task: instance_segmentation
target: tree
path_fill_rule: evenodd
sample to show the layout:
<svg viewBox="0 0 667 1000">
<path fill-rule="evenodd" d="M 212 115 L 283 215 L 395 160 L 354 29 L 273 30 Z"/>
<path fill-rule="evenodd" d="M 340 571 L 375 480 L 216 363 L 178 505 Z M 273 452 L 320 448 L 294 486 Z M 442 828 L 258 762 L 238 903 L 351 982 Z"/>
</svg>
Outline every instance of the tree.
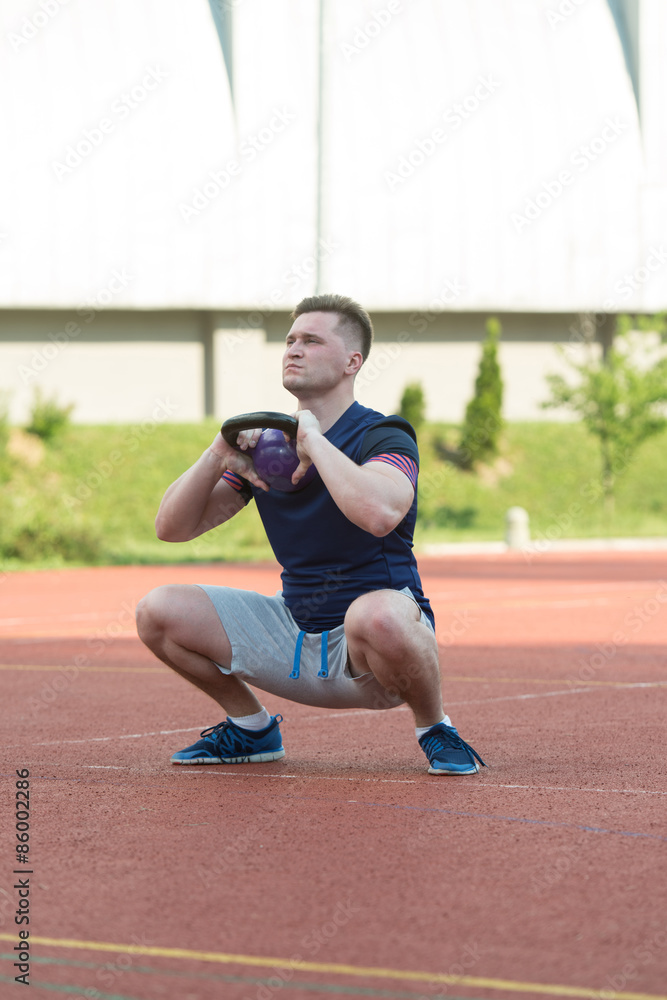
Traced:
<svg viewBox="0 0 667 1000">
<path fill-rule="evenodd" d="M 617 319 L 616 329 L 618 335 L 622 335 L 635 331 L 647 332 L 659 335 L 663 341 L 667 341 L 667 311 L 650 315 L 638 315 L 632 316 L 627 314 L 619 315 Z"/>
<path fill-rule="evenodd" d="M 599 439 L 601 452 L 601 485 L 606 504 L 612 507 L 616 478 L 628 467 L 643 442 L 667 427 L 667 351 L 661 342 L 659 333 L 633 332 L 629 317 L 619 317 L 619 326 L 624 332 L 618 335 L 604 358 L 593 351 L 593 343 L 587 346 L 587 358 L 581 362 L 566 356 L 568 365 L 579 377 L 573 386 L 561 375 L 551 374 L 546 377 L 551 390 L 551 398 L 542 405 L 546 408 L 567 407 L 579 416 L 588 430 Z M 656 323 L 653 331 L 661 327 Z"/>
<path fill-rule="evenodd" d="M 467 405 L 458 452 L 460 457 L 460 466 L 465 469 L 472 469 L 477 463 L 497 454 L 499 438 L 502 427 L 502 412 L 503 382 L 497 355 L 498 340 L 501 334 L 501 325 L 497 319 L 489 318 L 486 324 L 486 337 L 482 346 L 482 353 L 473 397 Z"/>
<path fill-rule="evenodd" d="M 399 415 L 410 422 L 416 431 L 418 432 L 425 419 L 425 399 L 422 384 L 419 382 L 414 382 L 406 385 L 400 403 Z"/>
</svg>

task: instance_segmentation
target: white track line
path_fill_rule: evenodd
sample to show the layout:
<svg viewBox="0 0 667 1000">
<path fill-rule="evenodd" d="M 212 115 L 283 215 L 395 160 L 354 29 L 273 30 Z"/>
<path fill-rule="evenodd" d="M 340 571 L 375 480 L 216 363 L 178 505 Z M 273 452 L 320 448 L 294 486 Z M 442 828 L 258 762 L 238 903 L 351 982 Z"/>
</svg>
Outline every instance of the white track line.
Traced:
<svg viewBox="0 0 667 1000">
<path fill-rule="evenodd" d="M 49 741 L 24 744 L 6 745 L 4 749 L 26 748 L 24 746 L 53 746 L 79 744 L 94 742 L 107 742 L 126 739 L 137 739 L 161 735 L 170 735 L 180 733 L 201 732 L 200 726 L 181 729 L 155 731 L 136 734 L 127 734 L 72 740 Z M 474 705 L 507 701 L 511 701 L 533 699 L 564 695 L 571 695 L 587 693 L 599 693 L 604 688 L 578 688 L 556 691 L 503 696 L 496 698 L 454 702 L 448 702 L 446 706 Z M 356 710 L 348 712 L 332 712 L 322 715 L 308 716 L 298 719 L 299 722 L 307 722 L 325 719 L 333 720 L 379 714 L 377 710 Z M 620 689 L 653 687 L 651 683 L 639 682 Z M 406 706 L 398 706 L 386 711 L 409 711 Z"/>
<path fill-rule="evenodd" d="M 392 709 L 382 710 L 362 710 L 358 709 L 342 711 L 331 710 L 325 714 L 301 717 L 298 721 L 303 722 L 307 722 L 325 719 L 337 719 L 366 716 L 370 715 L 377 716 L 382 715 L 389 710 L 393 714 L 397 712 L 409 712 L 407 705 L 399 705 Z"/>
<path fill-rule="evenodd" d="M 598 687 L 582 687 L 546 692 L 530 693 L 512 696 L 503 696 L 495 698 L 481 699 L 470 701 L 447 702 L 447 706 L 454 706 L 480 704 L 508 701 L 533 699 L 561 695 L 592 693 L 598 693 L 603 690 L 609 690 L 608 686 L 604 688 Z M 637 688 L 646 688 L 659 687 L 664 686 L 659 682 L 655 683 L 651 682 L 638 682 L 633 684 L 624 684 L 620 690 L 629 690 Z"/>
<path fill-rule="evenodd" d="M 615 687 L 611 684 L 603 687 L 580 687 L 554 691 L 502 696 L 496 698 L 480 699 L 464 701 L 446 701 L 446 709 L 452 706 L 473 705 L 497 702 L 543 698 L 561 695 L 569 695 L 598 692 L 611 689 L 618 690 L 627 690 L 635 688 L 658 687 L 664 686 L 664 682 L 638 682 L 634 684 L 624 683 L 622 687 Z M 356 710 L 348 713 L 334 712 L 326 714 L 304 717 L 298 721 L 313 721 L 325 719 L 336 719 L 378 714 L 378 710 Z M 395 709 L 387 710 L 394 712 L 402 710 L 409 711 L 406 706 L 399 706 Z"/>
<path fill-rule="evenodd" d="M 199 775 L 243 778 L 243 777 L 304 780 L 356 781 L 371 783 L 392 783 L 417 784 L 416 779 L 390 779 L 356 776 L 352 777 L 334 776 L 319 776 L 306 773 L 302 774 L 261 773 L 230 770 L 224 765 L 172 765 L 168 771 L 164 772 L 160 766 L 148 772 L 134 766 L 102 765 L 91 765 L 56 763 L 49 761 L 47 763 L 30 765 L 34 767 L 61 767 L 75 769 L 104 769 L 125 770 L 138 772 L 145 776 L 155 776 L 163 774 L 174 775 L 182 771 L 191 771 Z"/>
<path fill-rule="evenodd" d="M 152 732 L 137 734 L 123 734 L 119 735 L 72 740 L 49 741 L 43 742 L 8 746 L 3 749 L 25 748 L 25 746 L 50 746 L 74 744 L 80 744 L 94 742 L 103 742 L 127 739 L 135 739 L 160 735 L 168 735 L 180 733 L 197 732 L 201 732 L 201 727 L 189 727 L 191 728 Z"/>
<path fill-rule="evenodd" d="M 480 768 L 480 775 L 457 776 L 458 778 L 465 777 L 476 779 L 461 785 L 461 789 L 465 788 L 466 795 L 469 791 L 492 791 L 499 788 L 514 790 L 544 791 L 548 790 L 568 792 L 594 792 L 614 794 L 626 794 L 667 795 L 667 791 L 653 791 L 637 789 L 615 789 L 503 784 L 481 781 L 482 773 Z M 415 779 L 391 779 L 367 778 L 356 776 L 349 777 L 302 774 L 261 774 L 253 773 L 246 775 L 250 777 L 322 781 L 343 781 L 354 782 L 422 784 Z M 219 776 L 230 777 L 247 777 L 237 771 L 228 771 L 224 768 L 210 774 L 211 777 Z M 211 771 L 214 765 L 206 765 L 197 769 L 197 765 L 186 765 L 195 769 L 195 773 L 200 775 Z M 447 783 L 448 790 L 452 791 L 452 783 Z M 455 786 L 461 782 L 457 780 Z"/>
<path fill-rule="evenodd" d="M 309 780 L 318 781 L 323 780 L 374 783 L 390 783 L 417 784 L 416 779 L 391 779 L 354 776 L 350 777 L 338 776 L 319 776 L 307 774 L 278 774 L 252 774 L 251 777 L 258 777 L 278 779 Z M 244 775 L 238 772 L 231 772 L 225 770 L 210 774 L 211 777 L 244 777 Z M 203 769 L 198 772 L 200 775 L 204 773 L 208 774 L 208 770 L 209 765 L 205 765 Z"/>
<path fill-rule="evenodd" d="M 200 765 L 173 766 L 167 773 L 158 768 L 148 772 L 134 766 L 63 764 L 50 761 L 46 764 L 31 766 L 58 767 L 66 767 L 80 769 L 106 769 L 136 771 L 144 775 L 176 774 L 185 770 L 200 776 L 239 778 L 260 778 L 323 781 L 346 781 L 350 782 L 422 784 L 415 779 L 392 779 L 369 777 L 301 774 L 259 773 L 255 771 L 240 771 L 228 769 L 224 766 Z M 513 790 L 574 792 L 631 795 L 667 796 L 667 791 L 658 790 L 601 788 L 592 787 L 505 784 L 481 781 L 477 779 L 460 785 L 465 789 L 466 794 L 471 791 L 492 791 L 499 788 Z M 450 782 L 447 787 L 451 790 L 453 786 Z"/>
<path fill-rule="evenodd" d="M 595 692 L 599 692 L 600 688 L 590 688 L 586 687 L 545 692 L 530 693 L 511 696 L 502 696 L 494 698 L 480 699 L 469 701 L 447 702 L 447 706 L 455 706 L 481 704 L 509 701 L 534 699 L 565 695 L 570 695 Z"/>
<path fill-rule="evenodd" d="M 588 792 L 616 794 L 633 794 L 656 795 L 663 796 L 667 795 L 667 791 L 655 790 L 629 789 L 582 788 L 578 787 L 556 786 L 542 786 L 510 784 L 499 784 L 492 786 L 488 785 L 483 787 L 491 787 L 511 789 L 561 791 L 568 792 Z M 467 791 L 475 786 L 469 785 Z M 482 787 L 478 785 L 475 790 Z"/>
</svg>

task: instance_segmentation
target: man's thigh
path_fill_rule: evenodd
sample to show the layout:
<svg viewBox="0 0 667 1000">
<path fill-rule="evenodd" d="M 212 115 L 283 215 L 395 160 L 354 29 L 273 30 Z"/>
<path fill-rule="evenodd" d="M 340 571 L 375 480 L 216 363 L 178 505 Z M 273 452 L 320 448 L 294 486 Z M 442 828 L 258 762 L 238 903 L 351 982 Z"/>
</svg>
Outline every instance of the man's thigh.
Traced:
<svg viewBox="0 0 667 1000">
<path fill-rule="evenodd" d="M 160 642 L 165 638 L 186 649 L 192 650 L 218 662 L 229 662 L 231 658 L 231 646 L 219 617 L 199 586 L 171 584 L 155 588 L 137 605 L 137 625 L 140 637 L 151 647 L 154 641 Z"/>
</svg>

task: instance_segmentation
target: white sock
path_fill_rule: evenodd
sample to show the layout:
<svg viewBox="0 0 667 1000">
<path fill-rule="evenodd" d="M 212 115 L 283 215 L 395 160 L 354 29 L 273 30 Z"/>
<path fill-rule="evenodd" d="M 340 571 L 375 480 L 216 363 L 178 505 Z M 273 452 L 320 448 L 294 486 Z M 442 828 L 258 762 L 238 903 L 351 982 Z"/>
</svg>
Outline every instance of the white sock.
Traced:
<svg viewBox="0 0 667 1000">
<path fill-rule="evenodd" d="M 416 727 L 415 732 L 418 740 L 425 734 L 433 727 L 431 726 L 424 727 Z M 448 715 L 446 715 L 440 721 L 446 725 L 451 727 L 452 723 Z"/>
<path fill-rule="evenodd" d="M 259 731 L 267 727 L 271 721 L 271 716 L 263 706 L 261 711 L 251 715 L 240 717 L 236 717 L 228 716 L 229 720 L 241 728 L 253 731 Z"/>
</svg>

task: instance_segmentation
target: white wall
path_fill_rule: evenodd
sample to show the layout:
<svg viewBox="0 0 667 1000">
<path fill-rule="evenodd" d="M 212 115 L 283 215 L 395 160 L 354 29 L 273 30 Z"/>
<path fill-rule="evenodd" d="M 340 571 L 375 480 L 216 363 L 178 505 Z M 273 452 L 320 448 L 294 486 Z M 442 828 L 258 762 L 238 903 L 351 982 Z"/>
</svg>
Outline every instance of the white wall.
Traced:
<svg viewBox="0 0 667 1000">
<path fill-rule="evenodd" d="M 265 327 L 255 328 L 260 316 L 225 313 L 100 311 L 84 322 L 90 312 L 45 311 L 0 313 L 0 394 L 8 394 L 12 422 L 22 425 L 27 421 L 36 388 L 63 404 L 74 403 L 73 421 L 81 423 L 135 423 L 151 418 L 179 422 L 198 421 L 210 412 L 220 419 L 242 412 L 264 409 L 292 412 L 295 403 L 281 385 L 281 360 L 289 319 L 284 313 L 265 314 Z M 424 385 L 428 419 L 459 422 L 473 391 L 484 333 L 483 315 L 381 314 L 376 317 L 377 336 L 370 356 L 357 379 L 357 396 L 362 403 L 384 412 L 396 412 L 406 383 L 419 380 Z M 568 414 L 542 410 L 540 404 L 548 395 L 544 376 L 549 372 L 567 370 L 553 343 L 557 340 L 568 345 L 573 317 L 501 316 L 503 332 L 498 352 L 505 384 L 505 416 L 512 420 L 564 419 Z"/>
<path fill-rule="evenodd" d="M 44 311 L 37 312 L 15 312 L 0 316 L 0 392 L 8 395 L 11 420 L 19 425 L 26 422 L 37 388 L 48 398 L 56 397 L 61 404 L 75 403 L 72 419 L 79 423 L 138 422 L 151 418 L 157 407 L 164 419 L 180 422 L 200 420 L 204 413 L 204 348 L 197 314 L 89 313 Z"/>
<path fill-rule="evenodd" d="M 426 308 L 453 282 L 460 287 L 449 306 L 457 310 L 656 309 L 667 297 L 667 265 L 641 271 L 665 231 L 665 0 L 642 0 L 643 134 L 612 18 L 605 0 L 588 0 L 554 21 L 555 0 L 328 0 L 324 57 L 323 288 L 355 295 L 371 310 Z M 0 208 L 0 307 L 76 307 L 89 300 L 119 308 L 250 308 L 271 303 L 285 309 L 313 290 L 316 206 L 317 4 L 311 0 L 248 0 L 233 4 L 235 112 L 207 0 L 52 0 L 48 17 L 34 0 L 4 0 L 0 9 L 0 88 L 5 96 L 0 187 L 11 195 Z M 627 299 L 617 286 L 640 271 Z M 558 176 L 567 169 L 571 181 L 560 190 Z M 535 219 L 520 221 L 537 201 Z"/>
</svg>

